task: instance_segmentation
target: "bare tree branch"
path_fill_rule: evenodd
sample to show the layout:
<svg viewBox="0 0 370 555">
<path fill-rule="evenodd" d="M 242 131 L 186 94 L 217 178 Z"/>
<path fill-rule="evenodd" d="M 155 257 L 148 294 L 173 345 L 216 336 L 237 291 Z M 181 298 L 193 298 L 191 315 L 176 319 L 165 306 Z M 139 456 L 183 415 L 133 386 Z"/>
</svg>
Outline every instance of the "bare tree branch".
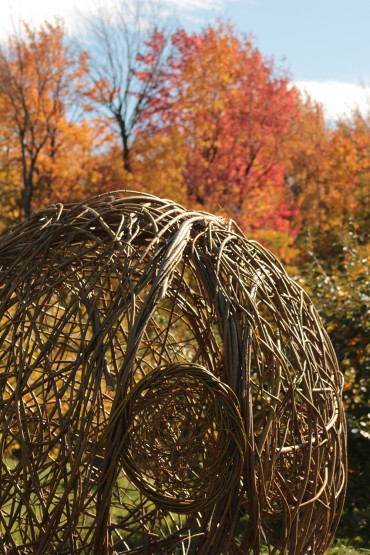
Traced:
<svg viewBox="0 0 370 555">
<path fill-rule="evenodd" d="M 109 120 L 111 125 L 121 142 L 123 167 L 128 172 L 132 171 L 131 158 L 130 153 L 140 121 L 143 112 L 151 95 L 158 91 L 159 77 L 166 67 L 170 48 L 171 20 L 159 2 L 152 0 L 145 2 L 138 0 L 122 0 L 117 4 L 108 8 L 100 3 L 91 17 L 84 18 L 90 54 L 90 89 L 85 93 L 96 109 Z M 145 82 L 137 76 L 143 66 L 139 57 L 148 53 L 148 41 L 159 33 L 164 38 L 161 47 L 153 53 L 150 78 Z"/>
</svg>

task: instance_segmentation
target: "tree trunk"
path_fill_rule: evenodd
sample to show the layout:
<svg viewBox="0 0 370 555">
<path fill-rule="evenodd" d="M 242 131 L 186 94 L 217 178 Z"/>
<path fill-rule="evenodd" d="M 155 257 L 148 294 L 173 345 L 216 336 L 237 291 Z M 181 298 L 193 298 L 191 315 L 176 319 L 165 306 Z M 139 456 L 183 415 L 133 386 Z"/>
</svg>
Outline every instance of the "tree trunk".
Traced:
<svg viewBox="0 0 370 555">
<path fill-rule="evenodd" d="M 32 182 L 29 181 L 31 180 L 26 180 L 28 181 L 24 183 L 24 187 L 22 191 L 23 208 L 24 212 L 25 219 L 28 219 L 30 217 L 32 210 L 32 205 L 33 187 Z"/>
</svg>

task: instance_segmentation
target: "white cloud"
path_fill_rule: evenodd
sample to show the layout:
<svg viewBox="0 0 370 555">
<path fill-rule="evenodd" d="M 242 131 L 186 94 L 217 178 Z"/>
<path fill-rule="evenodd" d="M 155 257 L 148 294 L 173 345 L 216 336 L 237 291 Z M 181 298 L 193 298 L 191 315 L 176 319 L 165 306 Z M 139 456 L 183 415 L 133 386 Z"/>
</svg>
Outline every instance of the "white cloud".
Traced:
<svg viewBox="0 0 370 555">
<path fill-rule="evenodd" d="M 298 81 L 293 84 L 303 93 L 307 93 L 312 98 L 323 104 L 327 119 L 332 120 L 344 115 L 350 115 L 351 111 L 357 108 L 364 113 L 369 111 L 370 107 L 370 86 L 363 86 L 355 84 L 337 81 Z"/>
<path fill-rule="evenodd" d="M 213 10 L 221 10 L 223 6 L 223 0 L 166 0 L 166 3 L 171 5 L 171 4 L 179 8 L 182 8 L 188 10 L 196 9 Z"/>
<path fill-rule="evenodd" d="M 78 12 L 85 13 L 90 12 L 93 2 L 89 0 L 0 0 L 2 16 L 0 23 L 0 39 L 5 39 L 8 35 L 14 31 L 14 27 L 18 29 L 20 21 L 24 20 L 26 22 L 36 26 L 45 20 L 52 21 L 54 17 L 62 17 L 66 24 L 67 28 L 73 32 L 76 28 Z"/>
<path fill-rule="evenodd" d="M 8 35 L 14 31 L 14 25 L 17 30 L 21 20 L 36 26 L 45 20 L 52 21 L 55 16 L 63 18 L 67 27 L 72 33 L 78 30 L 79 22 L 78 14 L 87 14 L 93 10 L 95 4 L 102 0 L 0 0 L 0 40 L 4 40 Z M 171 7 L 180 9 L 188 15 L 191 11 L 204 10 L 220 12 L 226 2 L 232 0 L 163 0 L 163 3 Z M 109 3 L 113 0 L 104 0 L 104 4 Z"/>
</svg>

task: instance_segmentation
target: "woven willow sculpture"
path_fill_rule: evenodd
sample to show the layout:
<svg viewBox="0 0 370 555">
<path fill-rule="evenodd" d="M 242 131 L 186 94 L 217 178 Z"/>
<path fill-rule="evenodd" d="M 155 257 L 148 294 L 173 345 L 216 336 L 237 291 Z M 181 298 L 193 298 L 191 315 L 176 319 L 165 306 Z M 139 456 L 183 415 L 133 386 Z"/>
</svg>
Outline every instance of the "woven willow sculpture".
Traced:
<svg viewBox="0 0 370 555">
<path fill-rule="evenodd" d="M 0 237 L 0 440 L 1 444 L 0 491 L 0 553 L 35 554 L 161 554 L 257 554 L 267 545 L 270 553 L 319 554 L 325 550 L 335 530 L 342 508 L 346 479 L 345 428 L 341 398 L 342 381 L 331 344 L 307 295 L 286 273 L 274 256 L 260 245 L 245 238 L 235 225 L 209 214 L 185 210 L 178 205 L 150 196 L 122 192 L 98 197 L 81 204 L 50 206 Z"/>
</svg>

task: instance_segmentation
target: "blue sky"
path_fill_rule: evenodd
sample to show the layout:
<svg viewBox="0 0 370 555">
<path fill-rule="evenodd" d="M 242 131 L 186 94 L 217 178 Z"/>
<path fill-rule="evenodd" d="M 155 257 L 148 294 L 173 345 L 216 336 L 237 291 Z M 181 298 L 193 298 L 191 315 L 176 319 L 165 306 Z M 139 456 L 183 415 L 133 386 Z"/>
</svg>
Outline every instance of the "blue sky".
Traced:
<svg viewBox="0 0 370 555">
<path fill-rule="evenodd" d="M 195 29 L 220 17 L 228 19 L 241 31 L 252 34 L 255 44 L 265 56 L 273 56 L 277 63 L 284 61 L 284 66 L 288 69 L 293 80 L 301 90 L 306 90 L 325 105 L 329 119 L 348 111 L 357 104 L 365 110 L 370 104 L 370 0 L 191 0 L 165 0 L 177 14 L 178 21 L 189 29 Z M 71 32 L 75 32 L 78 20 L 77 11 L 85 13 L 90 10 L 95 0 L 0 0 L 0 38 L 4 39 L 10 28 L 10 18 L 16 21 L 21 17 L 36 24 L 46 18 L 50 19 L 55 15 L 63 16 Z"/>
<path fill-rule="evenodd" d="M 335 80 L 360 84 L 363 80 L 370 82 L 370 0 L 255 0 L 254 2 L 246 0 L 225 1 L 224 13 L 244 31 L 249 32 L 256 36 L 258 45 L 263 52 L 272 54 L 278 59 L 285 57 L 296 80 Z"/>
</svg>

